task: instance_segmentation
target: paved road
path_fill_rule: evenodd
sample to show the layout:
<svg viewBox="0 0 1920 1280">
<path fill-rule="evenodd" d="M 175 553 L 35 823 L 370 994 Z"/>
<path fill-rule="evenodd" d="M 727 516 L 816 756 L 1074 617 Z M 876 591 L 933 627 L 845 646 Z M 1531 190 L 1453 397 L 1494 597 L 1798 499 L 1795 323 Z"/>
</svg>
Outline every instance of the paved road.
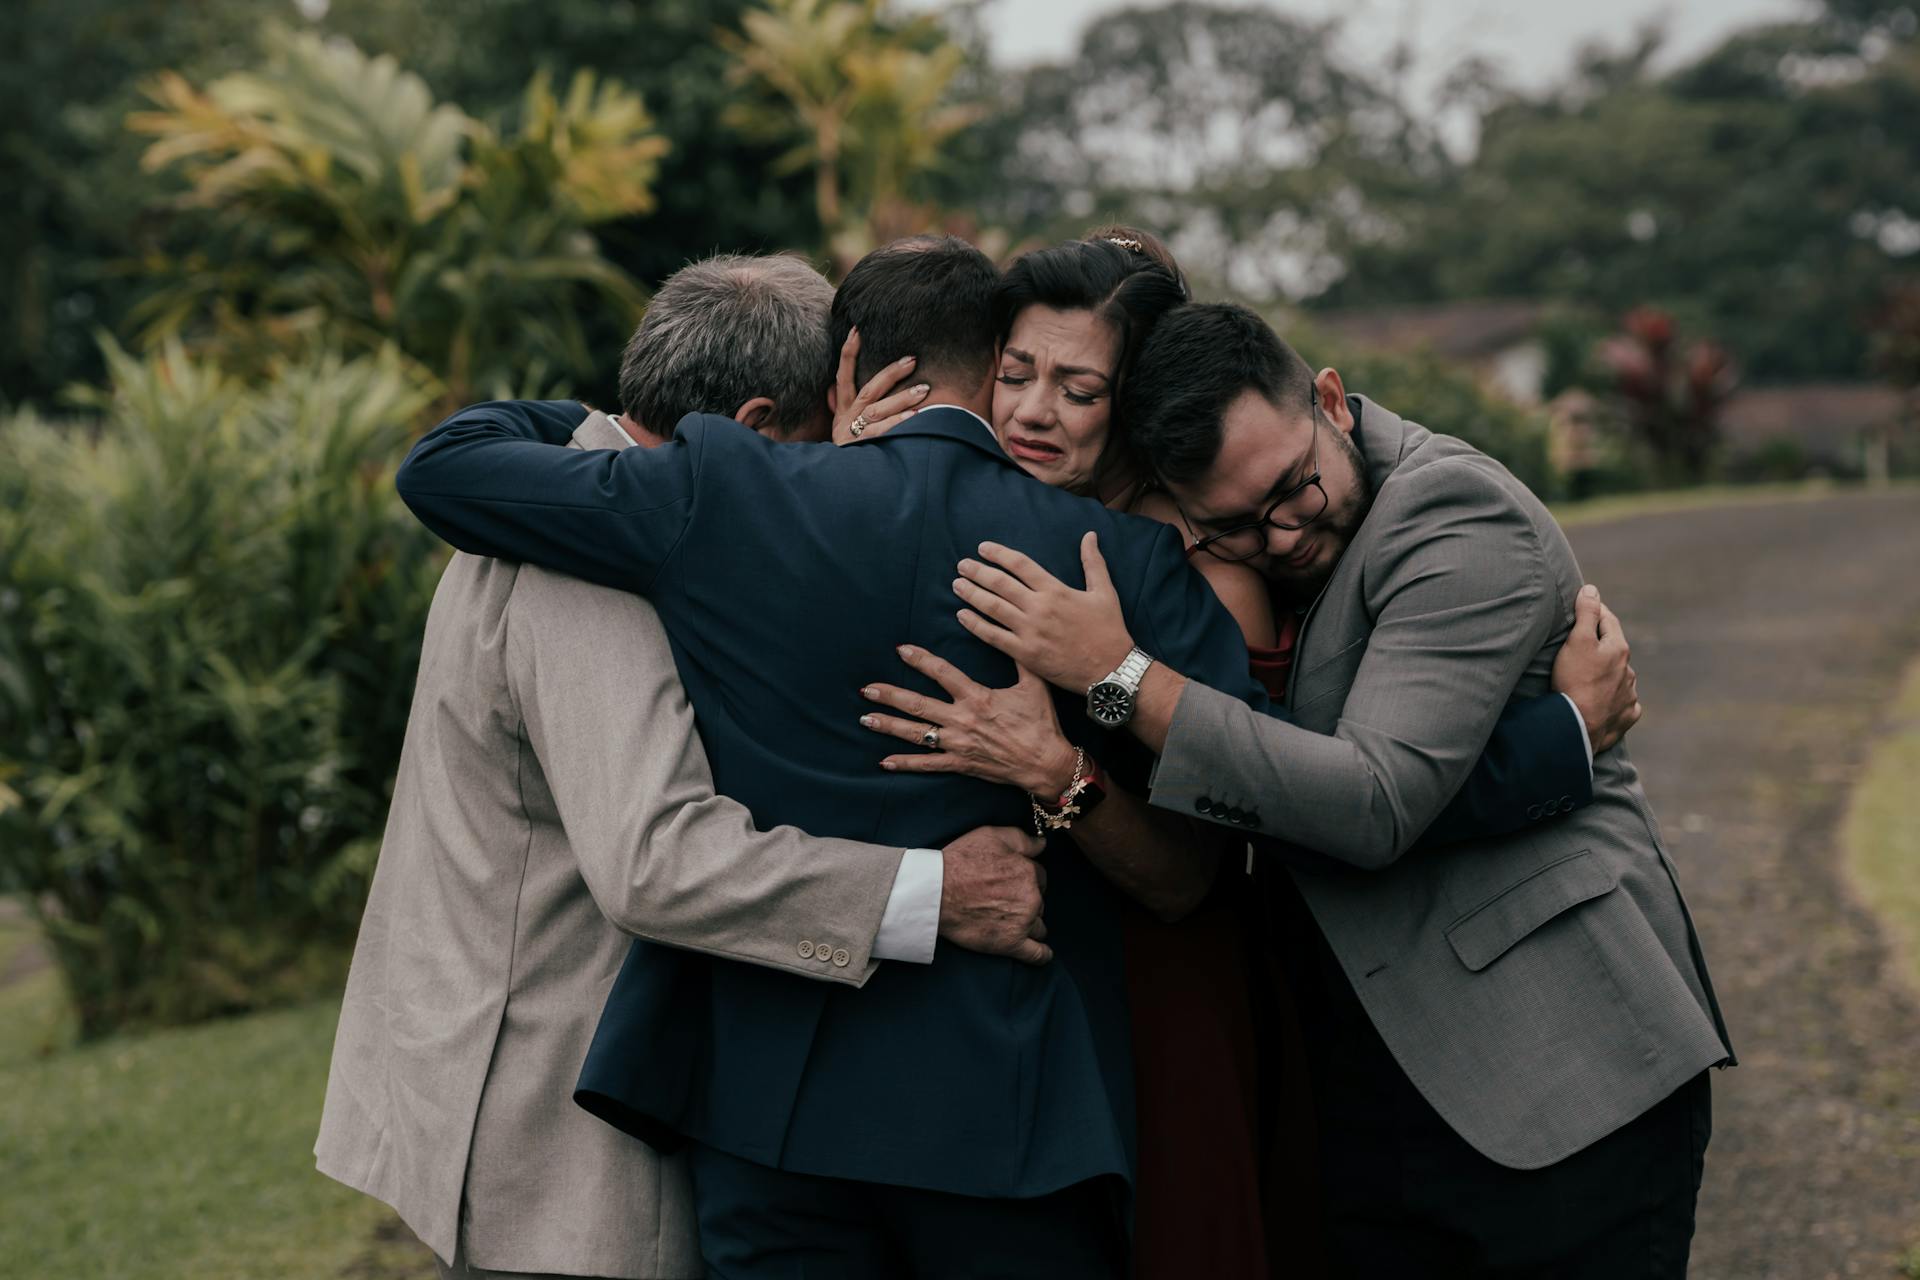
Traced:
<svg viewBox="0 0 1920 1280">
<path fill-rule="evenodd" d="M 1715 1121 L 1692 1273 L 1699 1280 L 1814 1280 L 1899 1276 L 1894 1259 L 1920 1243 L 1920 998 L 1892 974 L 1884 938 L 1846 886 L 1836 838 L 1843 803 L 1906 662 L 1920 654 L 1920 495 L 1910 491 L 1800 503 L 1723 508 L 1577 528 L 1570 533 L 1586 573 L 1625 620 L 1649 716 L 1629 742 L 1689 893 L 1742 1066 L 1715 1076 Z"/>
</svg>

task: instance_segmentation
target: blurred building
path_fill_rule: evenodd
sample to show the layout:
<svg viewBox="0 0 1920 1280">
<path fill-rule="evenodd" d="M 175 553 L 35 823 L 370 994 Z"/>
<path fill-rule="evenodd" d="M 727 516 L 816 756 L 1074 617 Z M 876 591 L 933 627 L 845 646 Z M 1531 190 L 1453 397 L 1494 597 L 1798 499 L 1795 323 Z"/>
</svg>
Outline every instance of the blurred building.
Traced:
<svg viewBox="0 0 1920 1280">
<path fill-rule="evenodd" d="M 1545 302 L 1499 299 L 1418 305 L 1355 308 L 1311 313 L 1312 324 L 1333 338 L 1368 350 L 1399 353 L 1425 349 L 1444 360 L 1475 372 L 1482 382 L 1523 406 L 1540 405 L 1550 357 L 1539 330 L 1549 308 Z"/>
<path fill-rule="evenodd" d="M 1842 476 L 1884 478 L 1890 469 L 1889 456 L 1898 441 L 1908 411 L 1902 394 L 1890 386 L 1864 382 L 1834 382 L 1751 388 L 1734 392 L 1723 409 L 1721 424 L 1723 456 L 1729 468 L 1749 474 L 1785 478 L 1810 472 Z"/>
</svg>

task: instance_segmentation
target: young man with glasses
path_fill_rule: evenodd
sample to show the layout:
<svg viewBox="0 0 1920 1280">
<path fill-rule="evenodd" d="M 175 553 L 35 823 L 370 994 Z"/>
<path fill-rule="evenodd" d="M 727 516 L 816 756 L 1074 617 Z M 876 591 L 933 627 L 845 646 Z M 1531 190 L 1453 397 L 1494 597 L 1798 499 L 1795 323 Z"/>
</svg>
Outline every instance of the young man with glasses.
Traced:
<svg viewBox="0 0 1920 1280">
<path fill-rule="evenodd" d="M 1706 1068 L 1734 1061 L 1694 930 L 1636 771 L 1618 743 L 1599 742 L 1589 806 L 1535 805 L 1522 831 L 1416 850 L 1416 839 L 1460 786 L 1505 706 L 1543 693 L 1583 585 L 1567 540 L 1540 502 L 1492 458 L 1347 392 L 1336 370 L 1313 371 L 1253 312 L 1227 305 L 1188 305 L 1164 318 L 1144 347 L 1129 386 L 1129 423 L 1205 551 L 1260 568 L 1278 597 L 1303 609 L 1284 717 L 1267 716 L 1152 659 L 1127 632 L 1096 550 L 1087 556 L 1088 591 L 1074 591 L 1014 551 L 982 555 L 1021 583 L 1017 611 L 991 596 L 992 569 L 963 570 L 970 631 L 1060 687 L 1085 690 L 1126 658 L 1136 677 L 1121 723 L 1161 757 L 1150 802 L 1258 832 L 1263 906 L 1303 1005 L 1320 1133 L 1325 1222 L 1339 1276 L 1683 1277 L 1710 1122 Z M 1300 859 L 1290 845 L 1324 851 L 1334 865 Z"/>
</svg>

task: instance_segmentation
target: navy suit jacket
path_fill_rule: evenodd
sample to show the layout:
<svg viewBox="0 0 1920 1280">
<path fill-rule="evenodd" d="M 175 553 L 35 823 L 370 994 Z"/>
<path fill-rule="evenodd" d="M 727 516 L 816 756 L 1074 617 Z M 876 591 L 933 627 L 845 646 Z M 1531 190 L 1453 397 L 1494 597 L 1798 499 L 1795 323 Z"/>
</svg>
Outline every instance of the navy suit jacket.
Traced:
<svg viewBox="0 0 1920 1280">
<path fill-rule="evenodd" d="M 455 415 L 422 440 L 399 473 L 400 493 L 424 522 L 461 550 L 537 563 L 651 597 L 666 624 L 720 789 L 748 806 L 758 823 L 886 844 L 937 847 L 977 824 L 1023 825 L 1027 801 L 1013 790 L 951 775 L 888 774 L 877 767 L 893 744 L 860 726 L 862 684 L 881 678 L 939 693 L 899 664 L 893 646 L 914 642 L 991 686 L 1013 681 L 1012 663 L 958 626 L 954 565 L 987 538 L 1018 547 L 1067 582 L 1080 585 L 1079 537 L 1096 530 L 1134 637 L 1174 669 L 1263 706 L 1238 627 L 1186 561 L 1174 530 L 1032 481 L 966 412 L 932 408 L 885 435 L 845 448 L 776 444 L 723 417 L 691 415 L 663 447 L 610 453 L 561 449 L 585 412 L 568 401 L 482 404 Z M 610 1121 L 661 1144 L 683 1136 L 777 1168 L 987 1196 L 1034 1196 L 1105 1173 L 1131 1178 L 1133 1098 L 1115 891 L 1064 838 L 1048 848 L 1048 920 L 1056 961 L 1038 969 L 940 944 L 932 965 L 885 965 L 861 991 L 842 991 L 774 972 L 637 942 L 610 998 L 575 1096 Z M 1570 765 L 1580 741 L 1563 702 L 1554 721 L 1522 722 L 1514 737 L 1533 744 L 1492 753 L 1506 774 L 1468 785 L 1490 812 L 1465 818 L 1463 830 L 1521 826 L 1530 796 L 1586 791 L 1586 759 L 1547 786 L 1530 772 L 1543 754 Z M 1063 699 L 1068 735 L 1137 780 L 1144 763 L 1129 737 L 1098 732 Z"/>
</svg>

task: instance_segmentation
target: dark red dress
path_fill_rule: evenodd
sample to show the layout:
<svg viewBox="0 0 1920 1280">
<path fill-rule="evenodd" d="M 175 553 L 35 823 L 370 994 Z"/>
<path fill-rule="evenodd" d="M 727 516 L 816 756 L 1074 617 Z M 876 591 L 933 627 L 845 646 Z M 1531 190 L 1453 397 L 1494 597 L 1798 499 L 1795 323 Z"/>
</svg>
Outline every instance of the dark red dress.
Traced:
<svg viewBox="0 0 1920 1280">
<path fill-rule="evenodd" d="M 1269 961 L 1273 949 L 1250 943 L 1249 883 L 1243 863 L 1226 864 L 1207 903 L 1182 921 L 1169 925 L 1132 906 L 1126 919 L 1125 947 L 1138 1097 L 1139 1141 L 1134 1255 L 1136 1280 L 1309 1278 L 1320 1274 L 1310 1101 L 1299 1062 L 1298 1033 L 1280 976 Z M 1275 697 L 1283 699 L 1298 619 L 1288 613 L 1274 649 L 1250 649 L 1251 669 Z"/>
</svg>

